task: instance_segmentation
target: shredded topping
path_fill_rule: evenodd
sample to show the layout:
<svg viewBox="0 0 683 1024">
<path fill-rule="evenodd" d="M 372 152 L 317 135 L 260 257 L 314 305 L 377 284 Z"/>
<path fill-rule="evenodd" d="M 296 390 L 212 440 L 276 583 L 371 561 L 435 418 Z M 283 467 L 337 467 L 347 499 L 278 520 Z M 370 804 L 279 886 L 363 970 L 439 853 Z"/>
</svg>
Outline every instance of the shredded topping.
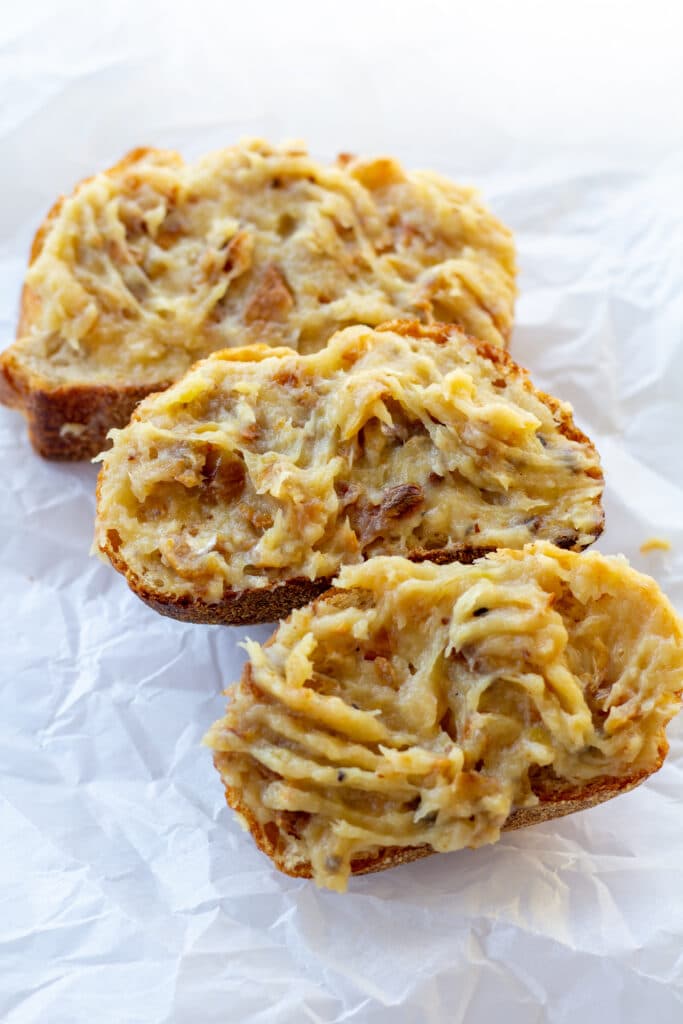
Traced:
<svg viewBox="0 0 683 1024">
<path fill-rule="evenodd" d="M 422 328 L 415 324 L 395 322 L 377 330 L 354 326 L 334 335 L 325 349 L 309 356 L 257 346 L 213 355 L 166 391 L 143 401 L 126 429 L 112 432 L 113 448 L 102 456 L 96 543 L 119 566 L 154 591 L 218 602 L 230 591 L 264 587 L 296 577 L 332 577 L 341 566 L 377 554 L 456 555 L 502 546 L 519 547 L 538 537 L 578 550 L 590 544 L 602 528 L 602 476 L 595 448 L 573 427 L 568 408 L 533 390 L 524 372 L 500 351 L 472 341 L 455 328 Z"/>
<path fill-rule="evenodd" d="M 377 324 L 403 313 L 426 322 L 440 320 L 462 324 L 472 334 L 502 346 L 511 330 L 515 268 L 511 234 L 483 206 L 475 192 L 430 172 L 407 172 L 391 159 L 350 159 L 330 168 L 311 159 L 301 147 L 272 147 L 260 140 L 249 140 L 186 165 L 176 153 L 148 149 L 135 151 L 119 165 L 84 182 L 55 212 L 26 280 L 31 296 L 31 332 L 14 346 L 30 370 L 54 380 L 88 380 L 117 384 L 156 385 L 176 379 L 196 360 L 218 349 L 258 342 L 315 352 L 335 329 L 354 323 Z"/>
<path fill-rule="evenodd" d="M 440 852 L 496 841 L 511 810 L 537 803 L 532 783 L 539 768 L 556 779 L 580 785 L 602 777 L 617 778 L 657 768 L 665 744 L 663 727 L 678 709 L 683 678 L 683 632 L 673 609 L 652 580 L 633 571 L 625 560 L 592 553 L 579 556 L 540 542 L 521 551 L 500 551 L 469 566 L 444 566 L 383 557 L 342 569 L 334 595 L 292 613 L 266 646 L 247 641 L 249 661 L 241 682 L 233 688 L 226 718 L 216 723 L 207 737 L 231 802 L 255 831 L 266 835 L 285 871 L 310 864 L 317 884 L 343 890 L 354 860 L 376 857 L 386 848 L 424 846 Z"/>
<path fill-rule="evenodd" d="M 644 554 L 654 551 L 667 551 L 671 550 L 671 544 L 667 539 L 659 537 L 650 537 L 640 545 L 640 551 Z"/>
</svg>

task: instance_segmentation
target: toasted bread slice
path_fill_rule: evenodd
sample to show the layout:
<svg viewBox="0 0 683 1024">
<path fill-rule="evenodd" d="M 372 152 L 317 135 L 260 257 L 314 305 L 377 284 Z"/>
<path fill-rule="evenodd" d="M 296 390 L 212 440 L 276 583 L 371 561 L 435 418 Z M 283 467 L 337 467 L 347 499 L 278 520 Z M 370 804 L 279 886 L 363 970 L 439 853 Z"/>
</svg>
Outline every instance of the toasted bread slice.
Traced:
<svg viewBox="0 0 683 1024">
<path fill-rule="evenodd" d="M 64 459 L 92 457 L 105 447 L 108 428 L 124 426 L 139 398 L 178 379 L 196 360 L 222 348 L 259 342 L 309 352 L 319 350 L 333 331 L 350 323 L 378 324 L 394 316 L 407 315 L 429 322 L 440 319 L 460 323 L 471 333 L 502 346 L 511 330 L 515 288 L 515 260 L 511 234 L 481 203 L 476 193 L 430 172 L 406 172 L 394 159 L 344 159 L 332 167 L 313 161 L 300 146 L 274 148 L 259 140 L 249 140 L 186 165 L 177 153 L 138 148 L 112 168 L 80 184 L 72 196 L 56 203 L 35 238 L 25 285 L 17 340 L 0 358 L 0 400 L 24 411 L 34 447 L 45 456 Z"/>
<path fill-rule="evenodd" d="M 472 340 L 456 328 L 399 321 L 378 328 L 350 327 L 334 335 L 326 348 L 311 356 L 261 346 L 221 352 L 200 363 L 167 391 L 144 400 L 104 457 L 98 487 L 96 544 L 140 596 L 159 611 L 193 621 L 239 624 L 277 619 L 323 591 L 341 566 L 379 554 L 398 554 L 441 562 L 470 560 L 499 546 L 520 547 L 538 537 L 578 551 L 591 543 L 602 529 L 602 475 L 596 450 L 573 423 L 569 407 L 535 390 L 523 372 L 502 349 Z"/>
<path fill-rule="evenodd" d="M 283 872 L 344 890 L 349 875 L 379 870 L 431 854 L 495 842 L 503 829 L 517 828 L 585 809 L 632 788 L 660 767 L 668 749 L 664 727 L 679 708 L 683 678 L 683 631 L 674 611 L 653 580 L 632 570 L 624 559 L 566 552 L 542 542 L 518 551 L 502 550 L 468 565 L 416 564 L 398 557 L 380 557 L 342 569 L 335 589 L 283 622 L 266 646 L 247 641 L 249 660 L 224 718 L 207 735 L 229 801 L 260 847 Z"/>
</svg>

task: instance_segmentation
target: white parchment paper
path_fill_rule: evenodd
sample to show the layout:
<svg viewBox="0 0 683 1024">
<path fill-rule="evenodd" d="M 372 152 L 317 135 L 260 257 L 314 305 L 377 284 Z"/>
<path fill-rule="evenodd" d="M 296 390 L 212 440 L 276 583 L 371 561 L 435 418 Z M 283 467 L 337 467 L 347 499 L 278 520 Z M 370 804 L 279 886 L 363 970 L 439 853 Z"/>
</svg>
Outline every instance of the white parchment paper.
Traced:
<svg viewBox="0 0 683 1024">
<path fill-rule="evenodd" d="M 270 1022 L 585 1024 L 672 1024 L 683 1020 L 683 718 L 670 726 L 671 753 L 663 769 L 637 791 L 587 813 L 503 837 L 497 847 L 442 856 L 357 881 L 342 898 L 277 874 L 231 817 L 201 736 L 223 709 L 221 688 L 240 674 L 242 630 L 175 624 L 143 606 L 114 572 L 90 557 L 96 471 L 89 465 L 50 465 L 32 454 L 20 416 L 2 408 L 0 418 L 0 1018 L 8 1024 Z M 654 575 L 683 612 L 683 138 L 677 97 L 683 94 L 675 4 L 651 3 L 633 20 L 616 4 L 346 4 L 163 4 L 122 1 L 116 5 L 24 3 L 0 8 L 0 333 L 10 341 L 31 236 L 56 196 L 137 144 L 171 145 L 190 157 L 248 134 L 306 138 L 316 156 L 329 159 L 338 149 L 398 154 L 409 166 L 428 166 L 480 186 L 489 203 L 516 231 L 522 274 L 513 352 L 541 386 L 574 403 L 577 420 L 600 447 L 607 477 L 605 552 L 624 552 L 637 567 Z M 640 554 L 640 544 L 653 534 L 670 540 L 671 551 Z"/>
</svg>

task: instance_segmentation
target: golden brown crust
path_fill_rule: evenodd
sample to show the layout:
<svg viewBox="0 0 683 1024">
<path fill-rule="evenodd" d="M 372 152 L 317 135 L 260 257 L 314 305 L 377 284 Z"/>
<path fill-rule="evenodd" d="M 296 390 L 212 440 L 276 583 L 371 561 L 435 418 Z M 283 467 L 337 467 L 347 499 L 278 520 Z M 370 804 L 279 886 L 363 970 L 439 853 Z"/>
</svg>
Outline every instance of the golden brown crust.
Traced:
<svg viewBox="0 0 683 1024">
<path fill-rule="evenodd" d="M 646 770 L 619 778 L 605 776 L 579 787 L 555 779 L 551 772 L 539 769 L 531 787 L 540 800 L 536 806 L 514 810 L 503 827 L 503 831 L 517 830 L 588 809 L 633 789 L 661 767 L 668 749 L 667 740 L 663 738 L 659 747 L 659 760 L 650 772 Z M 292 877 L 312 878 L 311 863 L 303 862 L 293 866 L 287 864 L 283 856 L 284 847 L 277 829 L 261 826 L 241 798 L 239 791 L 231 787 L 225 787 L 226 802 L 241 816 L 259 849 L 270 858 L 280 871 Z M 351 872 L 355 875 L 377 872 L 402 865 L 428 856 L 436 852 L 429 846 L 413 847 L 388 847 L 377 851 L 374 855 L 352 860 Z M 219 770 L 220 754 L 213 758 Z"/>
<path fill-rule="evenodd" d="M 299 578 L 261 588 L 225 594 L 220 602 L 209 603 L 197 597 L 184 596 L 179 598 L 152 591 L 132 570 L 108 541 L 102 548 L 114 567 L 123 574 L 132 590 L 147 604 L 161 614 L 183 621 L 208 624 L 240 625 L 273 622 L 285 617 L 293 610 L 316 598 L 330 586 L 330 579 L 311 580 Z M 575 424 L 569 412 L 553 397 L 535 389 L 528 377 L 528 373 L 503 350 L 487 342 L 470 338 L 480 355 L 495 364 L 500 370 L 502 383 L 508 378 L 519 377 L 526 389 L 533 392 L 553 413 L 561 433 L 569 439 L 592 447 L 592 442 Z M 474 548 L 459 545 L 448 549 L 414 550 L 407 556 L 413 561 L 431 561 L 441 565 L 456 562 L 469 564 L 494 549 L 489 547 Z M 424 325 L 416 321 L 399 320 L 385 323 L 376 330 L 445 342 L 452 327 L 442 324 Z M 575 536 L 567 535 L 554 538 L 555 546 L 576 550 Z M 596 539 L 603 530 L 604 514 L 598 523 L 594 535 Z M 101 475 L 97 487 L 98 505 L 100 499 Z M 265 347 L 259 357 L 271 353 Z M 243 358 L 246 349 L 235 354 Z M 600 506 L 599 496 L 595 501 L 596 506 Z"/>
<path fill-rule="evenodd" d="M 161 382 L 152 388 L 146 387 L 73 384 L 50 388 L 41 386 L 37 379 L 27 376 L 8 350 L 0 356 L 0 398 L 5 404 L 19 409 L 26 418 L 31 442 L 35 450 L 46 458 L 64 460 L 90 459 L 107 447 L 107 433 L 113 427 L 124 428 L 138 403 L 152 391 L 164 390 L 171 382 Z"/>
<path fill-rule="evenodd" d="M 267 588 L 241 591 L 226 595 L 220 603 L 216 604 L 185 598 L 162 597 L 151 592 L 139 581 L 132 582 L 130 575 L 126 574 L 127 581 L 136 594 L 150 607 L 160 613 L 177 620 L 202 624 L 242 626 L 266 622 L 274 622 L 286 617 L 291 611 L 319 597 L 330 585 L 329 579 L 310 580 L 303 578 L 292 579 L 283 584 L 271 584 Z"/>
<path fill-rule="evenodd" d="M 226 594 L 220 602 L 210 603 L 188 595 L 177 597 L 155 593 L 146 586 L 111 546 L 107 545 L 105 551 L 113 566 L 124 575 L 128 584 L 137 596 L 157 612 L 180 621 L 202 624 L 239 626 L 275 622 L 286 617 L 292 611 L 314 600 L 330 589 L 330 578 L 309 579 L 298 577 L 283 583 L 274 583 L 262 588 Z M 441 565 L 456 561 L 469 564 L 488 553 L 491 549 L 479 548 L 455 548 L 450 550 L 414 551 L 408 557 L 413 561 L 431 561 Z"/>
<path fill-rule="evenodd" d="M 21 412 L 27 422 L 30 440 L 35 450 L 44 457 L 56 460 L 76 460 L 91 459 L 108 446 L 107 433 L 113 427 L 120 428 L 126 425 L 139 401 L 152 392 L 163 390 L 172 382 L 165 381 L 143 386 L 128 385 L 66 384 L 55 386 L 31 373 L 19 362 L 11 347 L 0 353 L 0 402 Z M 39 297 L 25 284 L 21 295 L 17 339 L 29 333 L 39 314 Z M 61 195 L 53 205 L 37 230 L 30 250 L 29 267 L 39 256 L 49 229 L 61 210 L 66 197 Z M 147 147 L 140 147 L 133 150 L 104 172 L 112 176 L 152 151 Z M 90 176 L 77 184 L 72 195 L 94 177 Z"/>
</svg>

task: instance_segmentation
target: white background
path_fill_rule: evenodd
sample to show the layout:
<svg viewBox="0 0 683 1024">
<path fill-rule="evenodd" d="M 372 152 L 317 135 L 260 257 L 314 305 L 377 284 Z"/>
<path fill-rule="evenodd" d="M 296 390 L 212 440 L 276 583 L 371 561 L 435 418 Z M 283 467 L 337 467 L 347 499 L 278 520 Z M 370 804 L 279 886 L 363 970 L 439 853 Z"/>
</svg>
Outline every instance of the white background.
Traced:
<svg viewBox="0 0 683 1024">
<path fill-rule="evenodd" d="M 588 813 L 506 837 L 495 848 L 443 856 L 354 882 L 344 898 L 277 874 L 240 831 L 226 808 L 201 735 L 224 706 L 219 689 L 239 675 L 241 631 L 176 624 L 143 607 L 114 572 L 90 558 L 95 468 L 44 463 L 31 452 L 19 416 L 0 409 L 0 1018 L 10 1024 L 155 1024 L 247 1021 L 489 1024 L 681 1022 L 683 1013 L 683 719 L 669 727 L 672 752 L 666 766 L 640 790 Z M 339 150 L 397 155 L 409 166 L 429 166 L 481 187 L 488 204 L 516 230 L 522 274 L 513 352 L 541 385 L 574 403 L 578 421 L 599 444 L 607 476 L 605 552 L 621 551 L 657 578 L 683 611 L 683 113 L 682 29 L 679 3 L 423 2 L 223 2 L 11 3 L 0 4 L 0 333 L 11 340 L 31 235 L 58 193 L 140 143 L 175 147 L 190 157 L 250 134 L 307 140 L 315 156 L 329 159 Z M 672 552 L 641 555 L 638 546 L 652 534 L 669 538 Z"/>
</svg>

